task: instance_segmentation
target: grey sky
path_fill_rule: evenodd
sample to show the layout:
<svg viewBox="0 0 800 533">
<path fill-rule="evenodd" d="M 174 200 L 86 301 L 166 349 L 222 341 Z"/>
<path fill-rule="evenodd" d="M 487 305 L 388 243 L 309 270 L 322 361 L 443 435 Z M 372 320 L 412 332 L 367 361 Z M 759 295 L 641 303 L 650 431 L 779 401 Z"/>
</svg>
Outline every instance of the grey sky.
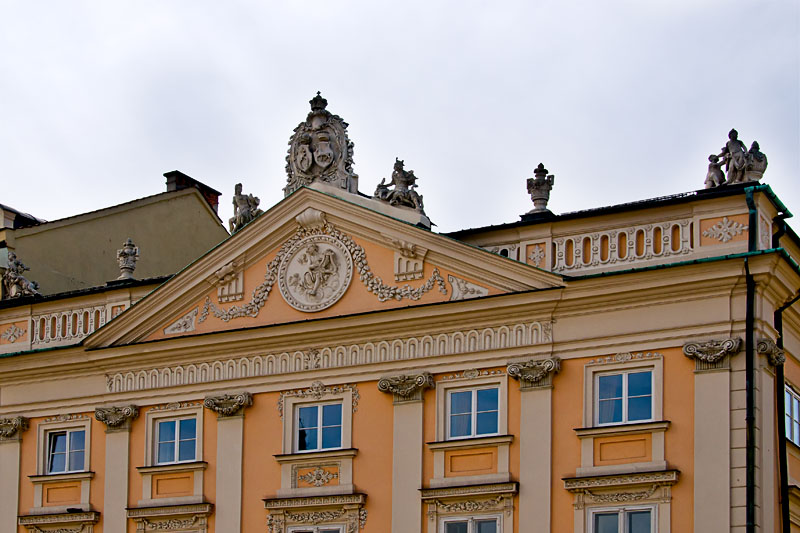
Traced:
<svg viewBox="0 0 800 533">
<path fill-rule="evenodd" d="M 223 192 L 221 215 L 227 221 L 234 184 L 239 180 L 268 207 L 281 200 L 288 137 L 309 110 L 308 101 L 319 89 L 329 102 L 328 109 L 348 121 L 361 190 L 370 195 L 398 155 L 417 176 L 427 213 L 442 231 L 513 221 L 532 207 L 524 183 L 540 160 L 557 177 L 549 208 L 558 213 L 702 188 L 709 154 L 719 152 L 733 126 L 747 145 L 757 139 L 770 164 L 764 180 L 800 217 L 800 4 L 795 0 L 776 1 L 708 0 L 642 0 L 488 2 L 260 1 L 62 1 L 0 2 L 0 201 L 49 221 L 164 191 L 163 172 L 178 169 Z"/>
</svg>

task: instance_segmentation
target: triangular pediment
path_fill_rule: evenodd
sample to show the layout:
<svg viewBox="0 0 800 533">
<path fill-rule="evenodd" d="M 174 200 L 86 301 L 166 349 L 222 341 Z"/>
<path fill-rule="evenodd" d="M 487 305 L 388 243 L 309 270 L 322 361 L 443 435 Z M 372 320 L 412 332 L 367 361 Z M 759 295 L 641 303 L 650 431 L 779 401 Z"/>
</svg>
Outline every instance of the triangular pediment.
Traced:
<svg viewBox="0 0 800 533">
<path fill-rule="evenodd" d="M 86 339 L 84 344 L 90 347 L 109 346 L 341 316 L 562 286 L 560 277 L 415 226 L 357 204 L 311 189 L 303 187 L 236 233 L 111 322 Z"/>
</svg>

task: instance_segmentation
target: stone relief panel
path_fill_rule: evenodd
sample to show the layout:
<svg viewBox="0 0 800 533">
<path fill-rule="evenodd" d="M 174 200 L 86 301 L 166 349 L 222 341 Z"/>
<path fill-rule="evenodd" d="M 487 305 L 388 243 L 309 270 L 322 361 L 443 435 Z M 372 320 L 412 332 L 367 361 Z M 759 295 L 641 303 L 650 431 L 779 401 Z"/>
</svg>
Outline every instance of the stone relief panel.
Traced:
<svg viewBox="0 0 800 533">
<path fill-rule="evenodd" d="M 198 308 L 196 308 L 190 312 L 171 324 L 164 329 L 164 334 L 166 335 L 184 333 L 195 331 L 196 327 L 196 321 L 198 314 Z"/>
<path fill-rule="evenodd" d="M 267 519 L 267 533 L 285 533 L 293 526 L 314 526 L 328 524 L 337 525 L 346 524 L 346 533 L 357 533 L 366 526 L 367 518 L 367 511 L 363 508 L 367 496 L 363 494 L 320 496 L 270 499 L 264 500 L 264 506 L 269 512 Z"/>
<path fill-rule="evenodd" d="M 10 324 L 0 335 L 0 339 L 1 339 L 10 343 L 15 343 L 16 341 L 24 338 L 26 334 L 26 329 L 15 324 Z"/>
<path fill-rule="evenodd" d="M 747 224 L 748 219 L 748 215 L 744 214 L 742 215 L 733 215 L 729 217 L 725 216 L 720 218 L 706 219 L 700 221 L 701 239 L 700 245 L 707 245 L 724 244 L 733 241 L 746 240 L 749 227 Z"/>
<path fill-rule="evenodd" d="M 454 331 L 418 337 L 397 338 L 358 344 L 329 346 L 312 350 L 256 355 L 238 358 L 227 358 L 198 363 L 132 370 L 106 375 L 108 392 L 122 392 L 170 387 L 186 384 L 215 382 L 257 376 L 278 375 L 317 369 L 338 368 L 388 361 L 404 360 L 527 346 L 552 342 L 552 324 L 548 322 L 531 322 L 503 325 L 489 328 Z M 308 363 L 313 351 L 313 365 Z"/>
<path fill-rule="evenodd" d="M 328 308 L 342 297 L 349 286 L 353 271 L 353 261 L 347 248 L 339 241 L 328 235 L 312 235 L 296 243 L 280 263 L 278 278 L 280 292 L 287 303 L 294 308 L 306 312 L 313 312 Z"/>
<path fill-rule="evenodd" d="M 451 285 L 451 292 L 450 301 L 462 300 L 467 299 L 476 298 L 488 295 L 489 289 L 463 279 L 448 274 L 448 281 Z"/>
<path fill-rule="evenodd" d="M 546 243 L 537 243 L 533 244 L 526 245 L 526 260 L 529 265 L 539 268 L 546 269 L 548 266 L 546 262 Z"/>
</svg>

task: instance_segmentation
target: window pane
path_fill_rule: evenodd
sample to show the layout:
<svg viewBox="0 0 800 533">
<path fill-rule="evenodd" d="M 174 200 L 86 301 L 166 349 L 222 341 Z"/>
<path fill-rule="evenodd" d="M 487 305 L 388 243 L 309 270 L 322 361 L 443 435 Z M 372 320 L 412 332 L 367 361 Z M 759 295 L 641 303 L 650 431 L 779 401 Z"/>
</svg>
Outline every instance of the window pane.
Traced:
<svg viewBox="0 0 800 533">
<path fill-rule="evenodd" d="M 628 513 L 628 533 L 651 533 L 651 515 L 650 511 L 633 511 Z"/>
<path fill-rule="evenodd" d="M 619 533 L 619 519 L 617 513 L 599 513 L 594 515 L 594 526 L 593 533 Z"/>
<path fill-rule="evenodd" d="M 168 421 L 164 422 L 160 422 L 159 425 L 158 438 L 159 442 L 166 442 L 175 440 L 175 421 Z"/>
<path fill-rule="evenodd" d="M 80 471 L 84 470 L 84 450 L 74 451 L 69 454 L 69 471 Z"/>
<path fill-rule="evenodd" d="M 50 453 L 61 453 L 66 452 L 67 444 L 67 433 L 57 433 L 55 434 L 51 434 L 51 442 Z"/>
<path fill-rule="evenodd" d="M 651 418 L 651 406 L 652 402 L 650 396 L 646 396 L 642 397 L 630 398 L 628 405 L 628 421 L 643 420 L 647 420 Z"/>
<path fill-rule="evenodd" d="M 169 442 L 163 443 L 163 442 L 158 444 L 158 453 L 157 462 L 161 463 L 174 462 L 174 442 Z"/>
<path fill-rule="evenodd" d="M 600 400 L 598 407 L 598 422 L 602 424 L 606 423 L 621 422 L 622 420 L 622 399 L 616 399 L 614 400 Z"/>
<path fill-rule="evenodd" d="M 489 434 L 498 432 L 498 414 L 495 410 L 494 412 L 478 413 L 477 416 L 477 426 L 476 434 Z"/>
<path fill-rule="evenodd" d="M 463 415 L 450 416 L 450 436 L 453 437 L 471 436 L 471 414 L 465 414 Z"/>
<path fill-rule="evenodd" d="M 467 533 L 468 522 L 447 522 L 445 526 L 445 533 Z"/>
<path fill-rule="evenodd" d="M 61 472 L 65 471 L 66 467 L 66 454 L 60 453 L 50 455 L 50 464 L 48 472 L 51 473 L 57 472 Z"/>
<path fill-rule="evenodd" d="M 644 372 L 628 373 L 628 395 L 633 396 L 648 395 L 652 394 L 652 372 L 648 371 Z"/>
<path fill-rule="evenodd" d="M 179 442 L 179 461 L 189 461 L 195 459 L 195 440 L 186 440 Z"/>
<path fill-rule="evenodd" d="M 298 450 L 301 451 L 309 450 L 313 450 L 318 448 L 317 439 L 317 429 L 300 429 L 298 436 Z"/>
<path fill-rule="evenodd" d="M 184 419 L 180 421 L 179 434 L 181 440 L 194 439 L 196 434 L 196 419 L 193 418 L 189 419 Z"/>
<path fill-rule="evenodd" d="M 85 431 L 74 431 L 69 434 L 70 438 L 70 451 L 77 451 L 85 449 Z"/>
<path fill-rule="evenodd" d="M 335 404 L 333 405 L 327 405 L 323 406 L 323 410 L 322 414 L 323 420 L 323 426 L 341 426 L 342 414 L 342 404 Z"/>
<path fill-rule="evenodd" d="M 328 427 L 322 429 L 322 448 L 337 448 L 341 446 L 341 427 L 336 426 L 334 427 Z"/>
<path fill-rule="evenodd" d="M 622 374 L 617 374 L 615 375 L 602 375 L 598 377 L 598 399 L 613 398 L 622 398 Z"/>
<path fill-rule="evenodd" d="M 498 389 L 493 389 L 477 390 L 477 412 L 486 411 L 498 411 Z"/>
<path fill-rule="evenodd" d="M 476 522 L 476 533 L 497 533 L 497 524 L 496 520 L 481 520 Z"/>
<path fill-rule="evenodd" d="M 800 441 L 800 424 L 796 421 L 792 424 L 793 428 L 793 434 L 792 439 L 797 445 Z"/>
<path fill-rule="evenodd" d="M 793 401 L 793 418 L 796 419 L 800 419 L 800 399 L 794 396 Z"/>
<path fill-rule="evenodd" d="M 310 407 L 303 407 L 299 408 L 298 413 L 298 428 L 313 428 L 317 427 L 318 421 L 317 406 Z"/>
<path fill-rule="evenodd" d="M 785 424 L 786 438 L 792 439 L 792 423 L 791 419 L 787 413 L 786 418 Z"/>
<path fill-rule="evenodd" d="M 451 401 L 450 410 L 451 414 L 457 414 L 470 413 L 472 409 L 472 391 L 463 391 L 461 392 L 453 392 L 450 396 L 450 403 Z"/>
</svg>

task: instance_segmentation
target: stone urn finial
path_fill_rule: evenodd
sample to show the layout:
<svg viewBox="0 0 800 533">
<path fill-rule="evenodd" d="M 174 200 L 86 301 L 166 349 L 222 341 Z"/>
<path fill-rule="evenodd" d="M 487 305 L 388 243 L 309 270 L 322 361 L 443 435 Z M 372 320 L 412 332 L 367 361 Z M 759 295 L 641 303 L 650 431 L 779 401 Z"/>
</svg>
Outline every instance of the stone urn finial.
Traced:
<svg viewBox="0 0 800 533">
<path fill-rule="evenodd" d="M 123 247 L 117 251 L 117 258 L 120 270 L 120 275 L 116 280 L 134 280 L 133 273 L 136 267 L 136 263 L 139 258 L 139 250 L 129 237 L 123 244 Z"/>
<path fill-rule="evenodd" d="M 534 178 L 528 178 L 527 183 L 527 188 L 535 207 L 528 213 L 537 213 L 547 211 L 547 205 L 554 182 L 554 175 L 548 175 L 548 171 L 541 162 L 534 171 Z"/>
</svg>

